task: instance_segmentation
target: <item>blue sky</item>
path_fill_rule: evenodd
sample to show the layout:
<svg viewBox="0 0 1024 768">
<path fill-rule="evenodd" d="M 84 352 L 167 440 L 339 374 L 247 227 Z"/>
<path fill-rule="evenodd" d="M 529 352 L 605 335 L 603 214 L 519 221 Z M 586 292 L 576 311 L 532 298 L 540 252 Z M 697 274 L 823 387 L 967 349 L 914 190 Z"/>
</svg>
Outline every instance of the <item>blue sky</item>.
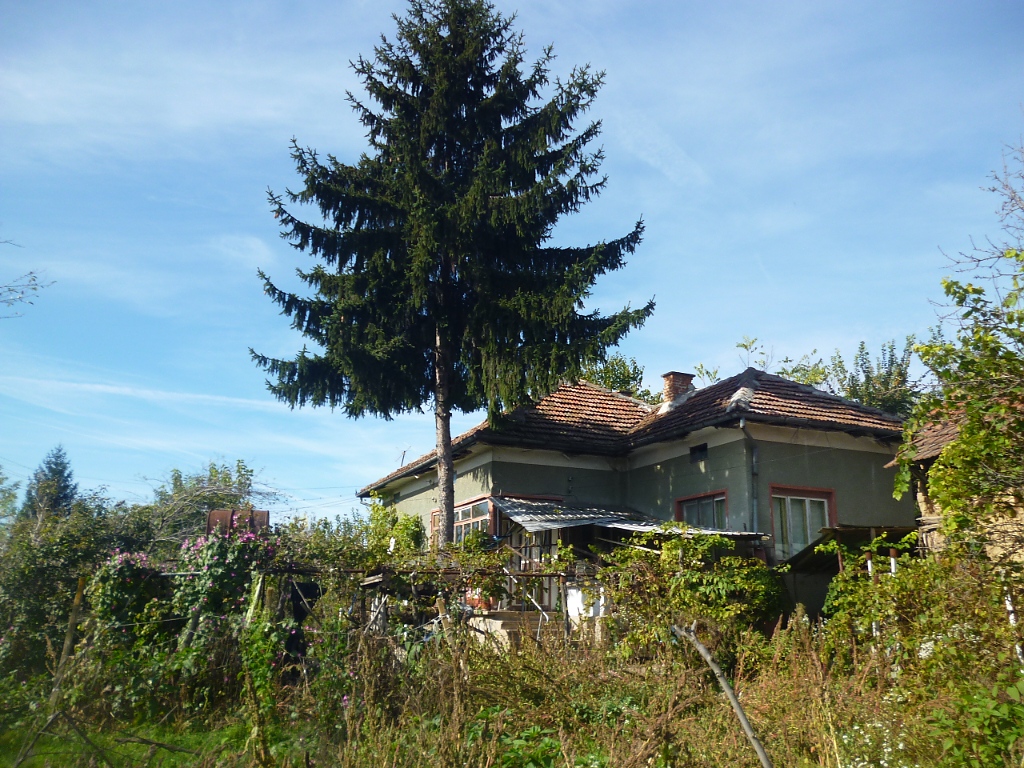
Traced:
<svg viewBox="0 0 1024 768">
<path fill-rule="evenodd" d="M 174 467 L 193 472 L 209 461 L 244 459 L 285 496 L 275 509 L 318 515 L 352 510 L 355 490 L 434 444 L 430 415 L 354 421 L 326 410 L 291 410 L 271 399 L 246 350 L 290 357 L 302 343 L 261 292 L 257 267 L 282 281 L 308 258 L 281 241 L 265 193 L 298 184 L 287 146 L 291 139 L 353 161 L 365 146 L 363 132 L 343 97 L 360 86 L 347 64 L 392 29 L 403 2 L 0 2 L 0 33 L 0 237 L 19 246 L 0 246 L 0 283 L 34 269 L 53 282 L 19 318 L 0 320 L 0 464 L 10 477 L 24 479 L 54 445 L 63 443 L 82 487 L 106 486 L 112 497 L 140 501 Z M 726 376 L 743 367 L 734 344 L 745 335 L 761 337 L 779 359 L 818 349 L 827 353 L 926 331 L 934 323 L 940 278 L 951 270 L 941 250 L 953 254 L 998 231 L 997 198 L 982 189 L 1024 130 L 1024 7 L 1019 3 L 624 2 L 613 0 L 502 2 L 499 9 L 515 12 L 531 52 L 555 44 L 555 75 L 587 62 L 608 74 L 592 115 L 602 120 L 608 191 L 555 232 L 567 243 L 621 236 L 642 215 L 648 235 L 626 269 L 600 282 L 591 305 L 610 310 L 656 297 L 656 315 L 621 346 L 645 367 L 653 388 L 664 370 L 716 364 Z M 465 414 L 455 419 L 457 431 L 480 420 Z"/>
</svg>

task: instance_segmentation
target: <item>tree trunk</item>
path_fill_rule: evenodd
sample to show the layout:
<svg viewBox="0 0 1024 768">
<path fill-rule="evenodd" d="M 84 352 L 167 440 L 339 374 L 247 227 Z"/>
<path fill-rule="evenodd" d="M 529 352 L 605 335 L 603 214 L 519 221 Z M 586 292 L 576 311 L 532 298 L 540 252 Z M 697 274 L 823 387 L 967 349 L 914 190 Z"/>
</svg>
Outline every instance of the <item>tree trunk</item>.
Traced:
<svg viewBox="0 0 1024 768">
<path fill-rule="evenodd" d="M 441 332 L 439 328 L 436 333 L 435 356 L 435 410 L 438 493 L 439 522 L 438 541 L 439 547 L 454 541 L 454 472 L 450 424 L 451 414 L 449 399 L 449 375 L 447 354 L 442 342 Z"/>
</svg>

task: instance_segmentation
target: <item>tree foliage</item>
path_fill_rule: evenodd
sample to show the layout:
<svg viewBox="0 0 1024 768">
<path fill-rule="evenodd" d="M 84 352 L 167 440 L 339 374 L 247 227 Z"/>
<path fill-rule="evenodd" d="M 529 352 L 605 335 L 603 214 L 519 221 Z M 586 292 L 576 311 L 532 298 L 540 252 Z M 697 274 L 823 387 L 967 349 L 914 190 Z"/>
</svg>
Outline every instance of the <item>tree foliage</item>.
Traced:
<svg viewBox="0 0 1024 768">
<path fill-rule="evenodd" d="M 898 350 L 895 339 L 884 342 L 879 353 L 873 360 L 866 343 L 862 341 L 849 364 L 838 348 L 827 362 L 815 349 L 797 359 L 785 357 L 775 367 L 773 350 L 766 348 L 763 342 L 756 337 L 745 337 L 735 345 L 741 352 L 740 360 L 746 365 L 765 370 L 775 368 L 775 373 L 788 379 L 813 386 L 861 404 L 903 417 L 909 416 L 923 389 L 920 381 L 912 378 L 910 369 L 915 351 L 915 338 L 911 335 L 906 337 L 902 350 Z M 707 384 L 720 381 L 719 370 L 699 363 L 696 368 L 698 377 Z"/>
<path fill-rule="evenodd" d="M 906 489 L 915 450 L 912 439 L 927 424 L 951 422 L 958 426 L 958 437 L 946 447 L 928 473 L 929 494 L 945 514 L 950 527 L 984 537 L 992 522 L 1013 518 L 1024 506 L 1024 147 L 1014 152 L 1015 169 L 996 174 L 992 190 L 1002 196 L 1001 214 L 1005 239 L 959 257 L 958 266 L 980 282 L 949 277 L 943 281 L 943 290 L 953 310 L 946 318 L 950 339 L 939 338 L 918 347 L 921 358 L 938 382 L 938 391 L 919 402 L 907 431 L 902 453 L 903 475 L 902 491 Z M 1015 547 L 1024 543 L 1018 524 Z"/>
<path fill-rule="evenodd" d="M 156 488 L 152 503 L 132 506 L 125 516 L 123 532 L 136 542 L 137 549 L 157 556 L 174 551 L 184 539 L 197 536 L 205 532 L 209 512 L 216 509 L 252 510 L 256 500 L 266 500 L 274 494 L 258 490 L 254 483 L 254 471 L 239 459 L 234 466 L 210 462 L 203 471 L 187 474 L 177 469 L 172 470 L 167 481 Z"/>
<path fill-rule="evenodd" d="M 11 482 L 0 466 L 0 523 L 10 522 L 17 513 L 17 502 L 19 482 Z"/>
<path fill-rule="evenodd" d="M 813 351 L 797 360 L 783 359 L 777 373 L 793 380 L 823 388 L 841 397 L 903 417 L 909 416 L 922 391 L 920 383 L 911 378 L 910 367 L 914 356 L 915 336 L 908 335 L 902 349 L 898 350 L 895 339 L 884 342 L 877 357 L 873 360 L 866 343 L 862 341 L 849 364 L 837 348 L 828 364 Z"/>
<path fill-rule="evenodd" d="M 450 417 L 452 409 L 471 411 L 486 406 L 491 418 L 581 376 L 583 363 L 595 360 L 651 314 L 654 303 L 605 315 L 583 309 L 598 276 L 619 269 L 641 240 L 642 223 L 620 239 L 581 247 L 551 245 L 554 224 L 600 193 L 606 180 L 598 175 L 603 153 L 588 148 L 601 129 L 597 121 L 578 128 L 603 80 L 587 66 L 574 69 L 565 80 L 550 78 L 551 48 L 546 48 L 533 66 L 526 66 L 523 36 L 485 0 L 412 0 L 394 41 L 383 38 L 371 59 L 358 58 L 354 66 L 370 101 L 348 96 L 367 133 L 369 151 L 351 165 L 294 144 L 293 157 L 304 186 L 270 198 L 284 237 L 318 261 L 298 276 L 315 293 L 307 298 L 278 288 L 264 273 L 265 291 L 318 350 L 303 349 L 292 361 L 252 353 L 256 363 L 270 374 L 269 390 L 288 404 L 339 407 L 352 417 L 367 414 L 389 417 L 432 403 L 438 430 L 439 503 L 444 513 L 444 540 L 451 540 L 453 517 Z M 302 219 L 292 206 L 311 206 L 320 218 Z"/>
<path fill-rule="evenodd" d="M 47 454 L 40 466 L 36 469 L 27 485 L 25 498 L 21 512 L 22 516 L 39 520 L 50 514 L 66 515 L 78 494 L 78 487 L 73 478 L 73 472 L 66 454 L 62 446 L 58 445 Z"/>
<path fill-rule="evenodd" d="M 617 352 L 608 356 L 604 361 L 591 363 L 584 368 L 582 379 L 614 391 L 622 392 L 652 405 L 660 403 L 660 396 L 643 386 L 644 368 L 638 364 L 635 358 L 627 358 L 622 354 Z"/>
</svg>

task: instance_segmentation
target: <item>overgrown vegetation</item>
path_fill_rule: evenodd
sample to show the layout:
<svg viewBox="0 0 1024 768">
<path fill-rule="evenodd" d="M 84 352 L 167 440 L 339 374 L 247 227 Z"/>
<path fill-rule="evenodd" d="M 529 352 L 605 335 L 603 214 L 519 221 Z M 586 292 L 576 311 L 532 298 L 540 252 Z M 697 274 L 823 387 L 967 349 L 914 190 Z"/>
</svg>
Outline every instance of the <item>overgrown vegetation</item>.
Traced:
<svg viewBox="0 0 1024 768">
<path fill-rule="evenodd" d="M 656 766 L 757 765 L 727 703 L 698 656 L 672 638 L 669 625 L 697 621 L 698 632 L 726 670 L 775 765 L 892 766 L 1020 765 L 1024 756 L 1021 664 L 1014 650 L 1020 639 L 1007 619 L 1005 599 L 1019 584 L 982 554 L 959 551 L 922 559 L 907 540 L 893 574 L 868 577 L 865 551 L 839 551 L 846 568 L 834 582 L 825 623 L 781 617 L 778 575 L 759 561 L 735 557 L 723 537 L 680 538 L 655 531 L 607 554 L 595 576 L 581 578 L 593 600 L 602 595 L 616 607 L 602 627 L 582 626 L 568 634 L 557 620 L 509 645 L 481 635 L 466 621 L 458 602 L 472 589 L 498 593 L 507 582 L 494 576 L 501 556 L 472 541 L 463 548 L 425 556 L 419 525 L 376 503 L 365 520 L 294 522 L 270 532 L 188 537 L 163 557 L 115 549 L 102 559 L 62 560 L 59 569 L 91 574 L 76 646 L 55 699 L 50 691 L 73 592 L 66 588 L 0 640 L 2 752 L 10 765 L 35 738 L 27 765 L 135 765 Z M 30 559 L 23 551 L 76 553 L 68 540 L 38 539 L 24 520 L 6 533 L 3 567 Z M 359 582 L 372 573 L 390 574 L 388 608 Z M 86 532 L 83 508 L 51 523 Z M 39 593 L 5 594 L 6 606 L 37 604 Z M 93 513 L 88 520 L 102 528 L 112 517 Z M 441 596 L 449 626 L 439 620 L 435 601 Z M 91 533 L 95 548 L 117 544 Z M 889 546 L 876 541 L 864 549 L 883 552 Z M 41 654 L 26 653 L 42 637 Z"/>
</svg>

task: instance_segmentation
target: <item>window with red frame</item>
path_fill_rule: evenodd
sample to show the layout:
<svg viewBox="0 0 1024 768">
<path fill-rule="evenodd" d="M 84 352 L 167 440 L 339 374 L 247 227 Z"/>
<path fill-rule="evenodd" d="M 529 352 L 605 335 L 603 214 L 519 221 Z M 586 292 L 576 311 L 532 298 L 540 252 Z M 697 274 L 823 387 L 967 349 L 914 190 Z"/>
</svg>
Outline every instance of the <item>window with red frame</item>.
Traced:
<svg viewBox="0 0 1024 768">
<path fill-rule="evenodd" d="M 826 491 L 774 488 L 772 495 L 772 508 L 779 538 L 778 547 L 782 558 L 787 558 L 799 552 L 819 537 L 821 529 L 829 526 L 831 493 Z"/>
</svg>

